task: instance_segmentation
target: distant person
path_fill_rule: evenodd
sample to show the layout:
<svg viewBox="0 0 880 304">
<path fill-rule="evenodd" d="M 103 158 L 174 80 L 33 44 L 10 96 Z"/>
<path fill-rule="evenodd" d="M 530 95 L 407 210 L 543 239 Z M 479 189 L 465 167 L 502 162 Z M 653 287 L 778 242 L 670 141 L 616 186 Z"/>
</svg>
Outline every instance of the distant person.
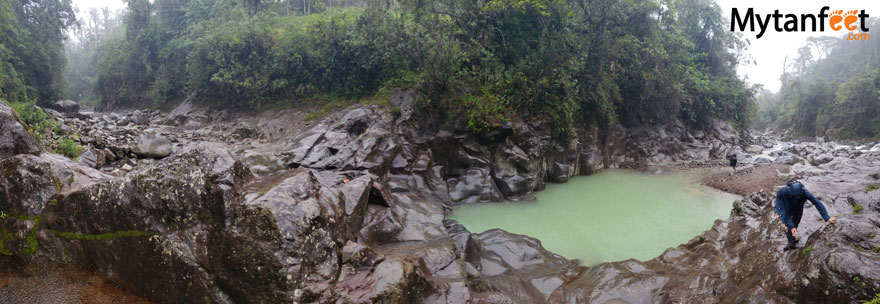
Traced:
<svg viewBox="0 0 880 304">
<path fill-rule="evenodd" d="M 791 250 L 796 248 L 798 240 L 796 237 L 797 231 L 802 215 L 805 201 L 808 200 L 813 204 L 827 225 L 835 223 L 836 219 L 829 216 L 822 202 L 805 189 L 804 185 L 798 181 L 794 180 L 790 180 L 787 185 L 777 192 L 775 203 L 775 212 L 774 216 L 779 218 L 786 232 L 788 243 L 783 250 Z"/>
<path fill-rule="evenodd" d="M 729 163 L 732 168 L 733 168 L 733 172 L 734 174 L 736 173 L 737 159 L 736 154 L 731 154 L 733 155 L 728 156 Z"/>
</svg>

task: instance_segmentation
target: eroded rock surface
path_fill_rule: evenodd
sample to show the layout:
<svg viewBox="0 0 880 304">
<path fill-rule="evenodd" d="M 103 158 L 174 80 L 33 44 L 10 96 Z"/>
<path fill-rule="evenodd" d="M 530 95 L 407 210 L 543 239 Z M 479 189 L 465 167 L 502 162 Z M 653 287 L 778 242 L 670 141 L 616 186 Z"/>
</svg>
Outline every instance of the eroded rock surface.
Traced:
<svg viewBox="0 0 880 304">
<path fill-rule="evenodd" d="M 707 130 L 689 131 L 679 125 L 577 129 L 578 136 L 565 140 L 555 139 L 540 124 L 514 120 L 487 134 L 471 135 L 463 125 L 416 120 L 412 114 L 412 91 L 392 95 L 392 104 L 402 110 L 396 118 L 378 106 L 350 108 L 313 122 L 303 122 L 301 113 L 284 111 L 261 117 L 229 117 L 228 113 L 200 113 L 191 104 L 166 116 L 150 112 L 90 115 L 71 119 L 77 130 L 86 130 L 89 152 L 80 164 L 57 155 L 16 148 L 0 159 L 0 207 L 10 216 L 0 219 L 2 253 L 26 260 L 86 263 L 125 289 L 155 302 L 230 303 L 573 303 L 744 302 L 811 303 L 850 302 L 871 298 L 880 288 L 880 191 L 865 191 L 880 170 L 877 152 L 828 144 L 794 144 L 777 149 L 777 144 L 758 139 L 759 147 L 742 148 L 749 142 L 726 123 L 714 120 Z M 731 154 L 760 153 L 773 161 L 786 157 L 802 159 L 788 174 L 801 179 L 840 220 L 828 228 L 809 207 L 801 224 L 802 250 L 781 252 L 785 239 L 772 216 L 774 188 L 748 196 L 737 204 L 729 219 L 717 221 L 712 229 L 653 260 L 604 263 L 587 268 L 544 249 L 538 240 L 497 230 L 474 234 L 453 221 L 444 221 L 446 212 L 456 205 L 476 202 L 529 199 L 548 182 L 564 182 L 576 175 L 595 173 L 607 168 L 719 162 Z M 140 127 L 169 138 L 162 160 L 137 159 L 134 144 Z M 18 125 L 12 118 L 0 115 L 0 125 Z M 103 172 L 109 166 L 127 169 L 110 174 Z M 16 135 L 2 132 L 1 143 Z M 205 123 L 225 116 L 229 122 Z M 158 120 L 174 125 L 155 125 Z"/>
</svg>

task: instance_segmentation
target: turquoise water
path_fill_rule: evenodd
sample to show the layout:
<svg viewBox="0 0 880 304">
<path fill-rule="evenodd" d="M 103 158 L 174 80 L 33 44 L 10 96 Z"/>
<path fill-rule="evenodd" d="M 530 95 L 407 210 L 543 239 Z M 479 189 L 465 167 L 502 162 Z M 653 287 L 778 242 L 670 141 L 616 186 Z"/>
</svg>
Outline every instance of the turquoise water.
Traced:
<svg viewBox="0 0 880 304">
<path fill-rule="evenodd" d="M 741 197 L 699 185 L 697 175 L 679 172 L 659 174 L 647 174 L 623 170 L 608 170 L 595 175 L 575 178 L 564 184 L 549 184 L 546 190 L 535 193 L 538 201 L 472 204 L 458 207 L 447 217 L 458 221 L 472 232 L 477 233 L 496 228 L 537 238 L 548 250 L 571 259 L 580 259 L 583 265 L 592 265 L 603 262 L 625 260 L 631 258 L 645 261 L 658 256 L 669 247 L 674 247 L 686 242 L 712 226 L 715 219 L 728 218 L 733 202 Z"/>
</svg>

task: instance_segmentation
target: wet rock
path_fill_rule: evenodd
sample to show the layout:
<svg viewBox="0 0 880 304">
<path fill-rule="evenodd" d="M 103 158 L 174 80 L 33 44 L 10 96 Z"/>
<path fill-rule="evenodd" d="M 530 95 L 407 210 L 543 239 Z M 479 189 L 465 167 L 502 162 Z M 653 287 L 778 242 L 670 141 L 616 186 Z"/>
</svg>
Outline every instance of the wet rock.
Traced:
<svg viewBox="0 0 880 304">
<path fill-rule="evenodd" d="M 79 162 L 84 165 L 93 168 L 99 168 L 103 167 L 106 162 L 105 155 L 103 151 L 99 150 L 89 149 L 81 154 L 78 158 Z"/>
<path fill-rule="evenodd" d="M 71 100 L 62 100 L 54 103 L 53 106 L 54 109 L 62 113 L 69 114 L 73 114 L 78 113 L 80 109 L 80 105 L 76 102 Z"/>
<path fill-rule="evenodd" d="M 109 149 L 107 148 L 103 149 L 99 151 L 102 152 L 107 163 L 115 161 L 116 159 L 117 158 L 115 153 Z"/>
<path fill-rule="evenodd" d="M 809 163 L 814 166 L 816 166 L 824 164 L 831 162 L 834 158 L 834 156 L 829 154 L 820 154 L 822 155 L 817 155 L 809 158 Z"/>
<path fill-rule="evenodd" d="M 806 163 L 804 159 L 794 155 L 783 155 L 785 156 L 780 156 L 776 158 L 773 162 L 774 163 L 779 163 L 789 165 L 802 164 Z"/>
<path fill-rule="evenodd" d="M 424 301 L 425 297 L 433 292 L 433 288 L 421 272 L 419 266 L 412 261 L 395 259 L 388 259 L 378 263 L 375 267 L 357 272 L 353 275 L 346 274 L 341 276 L 337 287 L 340 294 L 340 301 L 346 303 L 375 303 L 379 302 L 398 303 L 415 303 Z"/>
<path fill-rule="evenodd" d="M 398 119 L 402 121 L 409 120 L 412 116 L 414 109 L 415 101 L 418 93 L 414 90 L 403 91 L 392 94 L 391 99 L 391 104 L 398 109 L 399 115 Z"/>
<path fill-rule="evenodd" d="M 40 149 L 38 145 L 30 136 L 24 127 L 22 122 L 18 119 L 13 109 L 7 105 L 4 101 L 0 101 L 0 159 L 2 159 L 19 154 L 32 154 L 39 153 Z"/>
<path fill-rule="evenodd" d="M 178 157 L 167 159 L 122 178 L 106 179 L 80 188 L 60 197 L 45 223 L 45 233 L 39 233 L 43 254 L 87 263 L 113 278 L 128 289 L 156 301 L 173 301 L 177 299 L 209 299 L 215 302 L 228 302 L 235 289 L 227 292 L 219 288 L 223 281 L 212 265 L 221 264 L 224 239 L 219 223 L 223 223 L 233 209 L 235 194 L 248 178 L 249 172 L 218 145 L 202 144 L 187 148 Z M 81 239 L 74 235 L 94 236 L 95 240 Z"/>
<path fill-rule="evenodd" d="M 8 247 L 18 256 L 31 251 L 26 235 L 34 230 L 39 241 L 37 254 L 87 263 L 126 288 L 158 302 L 363 303 L 464 303 L 707 302 L 849 302 L 866 298 L 875 286 L 876 239 L 868 232 L 876 226 L 877 196 L 864 190 L 877 166 L 869 154 L 827 145 L 799 144 L 797 148 L 806 157 L 827 154 L 836 158 L 819 166 L 797 165 L 792 174 L 806 174 L 805 185 L 826 201 L 831 214 L 845 214 L 839 225 L 825 228 L 810 206 L 805 212 L 802 238 L 815 249 L 811 253 L 779 251 L 785 240 L 772 216 L 772 194 L 756 193 L 737 203 L 731 219 L 718 221 L 709 231 L 653 260 L 606 263 L 585 268 L 543 249 L 537 240 L 496 230 L 474 235 L 443 217 L 450 207 L 462 203 L 528 198 L 547 181 L 564 181 L 574 175 L 594 173 L 605 168 L 635 165 L 640 168 L 659 168 L 662 162 L 703 161 L 742 151 L 742 137 L 727 124 L 716 120 L 708 129 L 693 134 L 679 124 L 578 129 L 576 139 L 557 143 L 539 123 L 514 119 L 485 134 L 473 135 L 460 124 L 421 124 L 406 113 L 408 94 L 391 103 L 401 109 L 399 118 L 378 107 L 356 107 L 308 124 L 305 130 L 286 131 L 270 130 L 252 120 L 245 122 L 267 136 L 266 141 L 235 140 L 230 131 L 199 129 L 204 114 L 175 129 L 152 125 L 153 134 L 174 134 L 176 153 L 162 160 L 142 159 L 136 171 L 127 145 L 140 134 L 133 115 L 97 117 L 82 128 L 100 152 L 109 149 L 119 160 L 124 176 L 112 177 L 46 153 L 39 157 L 22 155 L 9 158 L 25 164 L 32 157 L 34 164 L 0 167 L 0 172 L 12 170 L 15 181 L 0 180 L 0 198 L 4 181 L 17 188 L 4 199 L 25 201 L 17 210 L 49 215 L 44 219 L 0 223 L 20 236 Z M 189 144 L 200 138 L 229 140 L 244 164 L 218 144 Z M 84 240 L 51 231 L 94 237 L 124 231 L 134 235 L 104 240 Z M 843 286 L 856 275 L 865 285 Z M 53 180 L 77 180 L 55 189 Z M 259 179 L 251 176 L 247 167 L 262 174 Z M 856 204 L 865 209 L 850 218 Z M 40 179 L 45 171 L 58 178 Z M 99 177 L 85 177 L 86 170 Z M 236 127 L 236 121 L 220 126 Z"/>
<path fill-rule="evenodd" d="M 465 252 L 465 260 L 479 272 L 481 279 L 491 290 L 495 290 L 521 303 L 541 303 L 546 302 L 551 293 L 576 274 L 582 268 L 577 266 L 577 262 L 571 261 L 545 250 L 538 240 L 520 235 L 512 234 L 502 230 L 494 229 L 478 234 L 472 234 L 467 242 Z"/>
<path fill-rule="evenodd" d="M 57 195 L 74 191 L 108 177 L 100 172 L 79 165 L 62 156 L 46 153 L 39 157 L 27 154 L 21 154 L 0 161 L 0 197 L 0 205 L 4 214 L 0 219 L 0 229 L 4 233 L 0 242 L 0 253 L 31 259 L 40 247 L 39 236 L 44 223 L 50 218 L 52 209 L 58 206 Z"/>
<path fill-rule="evenodd" d="M 144 157 L 157 158 L 157 159 L 166 157 L 171 154 L 171 142 L 165 136 L 147 133 L 140 136 L 135 144 L 131 147 L 131 151 L 139 156 Z"/>
<path fill-rule="evenodd" d="M 454 202 L 461 203 L 492 202 L 500 201 L 502 197 L 500 190 L 496 187 L 489 170 L 475 168 L 466 171 L 463 176 L 447 179 L 449 196 Z"/>
<path fill-rule="evenodd" d="M 793 155 L 792 153 L 784 150 L 776 150 L 769 153 L 769 156 L 774 157 L 779 157 Z"/>
<path fill-rule="evenodd" d="M 150 116 L 147 112 L 143 112 L 137 110 L 132 113 L 131 114 L 130 118 L 129 118 L 131 122 L 140 125 L 145 125 L 149 124 Z"/>
<path fill-rule="evenodd" d="M 287 168 L 287 166 L 284 153 L 280 153 L 277 151 L 270 151 L 261 149 L 257 147 L 243 151 L 240 157 L 241 161 L 247 166 L 256 174 L 261 175 L 269 175 L 278 172 Z"/>
<path fill-rule="evenodd" d="M 735 201 L 730 216 L 754 216 L 759 215 L 760 210 L 766 205 L 770 204 L 771 199 L 763 190 L 752 194 L 747 198 L 740 200 Z"/>
<path fill-rule="evenodd" d="M 341 169 L 348 170 L 362 168 L 372 168 L 382 161 L 383 156 L 394 151 L 397 147 L 390 137 L 390 131 L 386 129 L 388 125 L 377 119 L 381 114 L 375 111 L 362 108 L 358 108 L 346 113 L 339 119 L 331 124 L 320 124 L 301 135 L 296 140 L 296 147 L 290 151 L 292 155 L 288 160 L 289 167 L 301 167 L 325 169 Z"/>
<path fill-rule="evenodd" d="M 529 198 L 531 191 L 537 187 L 538 174 L 536 166 L 530 164 L 530 159 L 527 153 L 521 148 L 508 141 L 498 147 L 499 149 L 494 158 L 493 167 L 493 178 L 497 187 L 504 197 L 511 199 Z"/>
<path fill-rule="evenodd" d="M 758 154 L 762 153 L 764 149 L 762 146 L 754 145 L 750 145 L 745 148 L 745 152 L 752 154 Z"/>
<path fill-rule="evenodd" d="M 48 108 L 43 108 L 43 110 L 49 117 L 56 118 L 64 118 L 63 114 L 55 110 Z"/>
<path fill-rule="evenodd" d="M 769 159 L 765 157 L 758 157 L 753 160 L 753 163 L 758 164 L 768 164 L 774 162 Z"/>
</svg>

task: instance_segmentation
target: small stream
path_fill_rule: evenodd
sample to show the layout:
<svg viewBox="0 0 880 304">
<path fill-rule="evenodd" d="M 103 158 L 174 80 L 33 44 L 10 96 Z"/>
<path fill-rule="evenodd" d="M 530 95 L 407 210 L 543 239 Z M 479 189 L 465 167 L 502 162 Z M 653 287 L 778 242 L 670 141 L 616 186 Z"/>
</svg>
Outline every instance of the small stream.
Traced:
<svg viewBox="0 0 880 304">
<path fill-rule="evenodd" d="M 474 204 L 457 207 L 448 217 L 459 222 L 472 232 L 479 233 L 497 227 L 513 233 L 524 234 L 539 239 L 548 250 L 571 259 L 578 259 L 585 265 L 630 259 L 647 260 L 657 256 L 667 249 L 686 242 L 712 226 L 715 220 L 728 218 L 733 202 L 741 197 L 699 185 L 699 174 L 684 172 L 668 172 L 660 174 L 649 174 L 623 170 L 608 170 L 598 174 L 574 178 L 565 184 L 550 184 L 545 191 L 535 193 L 537 200 L 533 202 L 514 202 Z"/>
</svg>

